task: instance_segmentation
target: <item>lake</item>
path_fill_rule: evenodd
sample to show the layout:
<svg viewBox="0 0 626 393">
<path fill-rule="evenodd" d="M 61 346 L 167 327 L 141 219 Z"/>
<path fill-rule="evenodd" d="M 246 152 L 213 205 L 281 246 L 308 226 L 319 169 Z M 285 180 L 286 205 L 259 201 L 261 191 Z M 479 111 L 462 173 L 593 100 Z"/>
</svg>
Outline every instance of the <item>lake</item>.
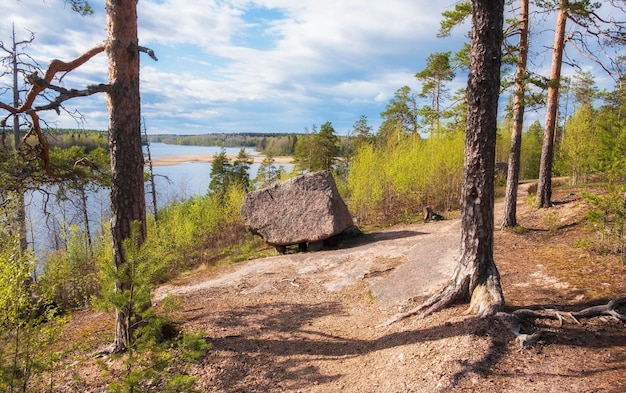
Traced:
<svg viewBox="0 0 626 393">
<path fill-rule="evenodd" d="M 30 192 L 26 194 L 28 237 L 37 257 L 40 261 L 44 259 L 47 251 L 64 247 L 63 238 L 58 234 L 64 232 L 64 228 L 74 225 L 84 228 L 83 217 L 78 205 L 79 199 L 73 198 L 59 203 L 50 195 L 55 192 L 56 187 L 50 187 L 46 192 Z M 154 166 L 155 181 L 157 197 L 157 208 L 161 209 L 168 204 L 197 195 L 203 195 L 207 193 L 210 182 L 211 163 L 193 162 L 184 162 L 169 166 Z M 99 189 L 88 192 L 88 211 L 92 236 L 99 232 L 101 223 L 107 223 L 111 215 L 109 193 L 109 189 Z M 150 154 L 153 159 L 171 156 L 218 155 L 222 148 L 213 146 L 198 146 L 172 145 L 160 143 L 150 143 Z M 149 214 L 153 213 L 149 183 L 146 183 L 146 206 Z M 251 179 L 255 177 L 261 164 L 252 164 L 249 171 Z M 236 155 L 242 148 L 226 148 L 226 153 Z M 290 171 L 293 165 L 285 164 L 285 170 Z M 252 153 L 256 150 L 247 148 L 246 153 Z"/>
<path fill-rule="evenodd" d="M 211 163 L 193 162 L 184 162 L 176 165 L 164 166 L 153 166 L 157 191 L 158 201 L 159 206 L 196 195 L 201 195 L 207 193 L 210 182 Z M 151 143 L 149 147 L 152 159 L 174 156 L 212 155 L 219 154 L 222 148 L 214 146 L 200 146 L 172 145 L 160 143 Z M 252 164 L 249 171 L 251 179 L 256 177 L 260 164 Z M 238 154 L 241 148 L 226 148 L 226 154 Z M 254 149 L 246 148 L 248 154 L 254 153 Z"/>
</svg>

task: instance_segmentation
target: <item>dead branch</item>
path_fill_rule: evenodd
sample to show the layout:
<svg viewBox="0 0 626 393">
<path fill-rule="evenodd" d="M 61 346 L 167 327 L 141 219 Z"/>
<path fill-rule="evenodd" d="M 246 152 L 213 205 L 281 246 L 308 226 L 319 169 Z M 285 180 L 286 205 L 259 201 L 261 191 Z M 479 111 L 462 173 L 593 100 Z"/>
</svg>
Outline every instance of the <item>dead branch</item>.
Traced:
<svg viewBox="0 0 626 393">
<path fill-rule="evenodd" d="M 74 60 L 66 62 L 56 59 L 51 61 L 42 80 L 46 82 L 45 84 L 34 84 L 28 92 L 21 106 L 17 108 L 19 113 L 27 112 L 31 109 L 35 99 L 52 81 L 55 75 L 60 72 L 68 72 L 77 68 L 98 54 L 104 52 L 106 44 L 102 43 L 89 50 Z"/>
<path fill-rule="evenodd" d="M 132 46 L 132 47 L 128 49 L 133 50 L 135 50 L 139 52 L 143 52 L 149 55 L 154 61 L 158 61 L 157 56 L 156 58 L 155 52 L 151 49 L 146 47 L 140 46 Z"/>
<path fill-rule="evenodd" d="M 81 90 L 75 89 L 66 89 L 62 87 L 53 85 L 44 80 L 43 78 L 39 77 L 37 73 L 35 73 L 28 76 L 27 80 L 33 85 L 45 86 L 45 88 L 58 92 L 59 94 L 56 98 L 47 105 L 39 106 L 33 108 L 29 111 L 55 110 L 59 114 L 62 103 L 72 98 L 89 96 L 98 93 L 110 91 L 110 85 L 106 84 L 91 85 L 86 88 Z"/>
<path fill-rule="evenodd" d="M 10 105 L 0 102 L 0 108 L 7 111 L 12 114 L 25 113 L 29 115 L 31 119 L 31 127 L 23 139 L 25 143 L 29 137 L 35 135 L 41 148 L 35 154 L 43 159 L 45 169 L 48 174 L 52 173 L 52 169 L 49 162 L 49 147 L 45 137 L 42 133 L 38 111 L 53 109 L 58 113 L 62 103 L 70 98 L 89 95 L 108 91 L 108 86 L 103 84 L 92 86 L 88 86 L 85 90 L 67 89 L 50 84 L 58 72 L 69 72 L 79 67 L 98 54 L 104 52 L 106 44 L 102 43 L 94 47 L 75 59 L 67 62 L 56 59 L 51 61 L 43 77 L 39 77 L 36 72 L 32 74 L 26 79 L 32 84 L 22 104 L 16 108 Z M 60 93 L 58 97 L 47 105 L 40 106 L 33 108 L 34 103 L 39 94 L 47 89 L 51 89 Z"/>
<path fill-rule="evenodd" d="M 17 109 L 12 106 L 9 105 L 2 102 L 0 102 L 0 109 L 6 110 L 12 114 L 16 113 L 17 111 Z"/>
</svg>

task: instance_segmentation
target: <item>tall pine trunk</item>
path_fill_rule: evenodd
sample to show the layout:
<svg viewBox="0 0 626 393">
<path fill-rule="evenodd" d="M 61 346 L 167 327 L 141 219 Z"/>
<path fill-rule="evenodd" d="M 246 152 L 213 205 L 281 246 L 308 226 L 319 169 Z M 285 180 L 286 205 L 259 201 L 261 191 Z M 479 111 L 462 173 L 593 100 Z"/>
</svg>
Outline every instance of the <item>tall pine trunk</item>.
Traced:
<svg viewBox="0 0 626 393">
<path fill-rule="evenodd" d="M 558 105 L 559 101 L 559 90 L 562 62 L 565 40 L 565 31 L 569 4 L 569 0 L 560 0 L 555 32 L 550 80 L 548 90 L 545 127 L 541 159 L 537 194 L 538 204 L 540 208 L 547 208 L 552 206 L 551 199 L 552 187 L 551 182 L 555 135 L 556 135 Z"/>
<path fill-rule="evenodd" d="M 529 10 L 529 0 L 520 0 L 520 21 L 519 30 L 520 30 L 516 76 L 513 101 L 513 126 L 509 158 L 505 200 L 503 220 L 502 224 L 502 228 L 513 227 L 517 225 L 516 217 L 517 191 L 519 183 L 520 165 L 521 145 L 523 128 L 525 105 L 526 72 L 528 52 Z"/>
<path fill-rule="evenodd" d="M 466 285 L 459 282 L 467 282 L 467 294 L 471 296 L 469 312 L 482 316 L 492 314 L 500 310 L 504 304 L 499 275 L 493 259 L 495 154 L 498 104 L 500 83 L 501 51 L 503 28 L 504 0 L 474 0 L 473 5 L 471 56 L 467 90 L 467 119 L 465 149 L 464 178 L 462 193 L 462 207 L 461 256 L 456 272 L 456 280 L 461 289 Z"/>
<path fill-rule="evenodd" d="M 107 34 L 106 50 L 109 61 L 109 82 L 112 87 L 109 96 L 108 106 L 109 112 L 109 143 L 112 175 L 111 194 L 112 215 L 111 224 L 114 264 L 117 271 L 123 273 L 125 269 L 125 261 L 123 242 L 131 237 L 131 224 L 138 223 L 139 230 L 139 244 L 143 243 L 146 231 L 145 222 L 146 215 L 143 176 L 144 163 L 142 149 L 139 82 L 139 51 L 137 29 L 137 0 L 106 0 Z M 133 317 L 131 308 L 117 310 L 114 351 L 124 351 L 131 344 L 132 330 L 131 321 Z M 115 284 L 117 290 L 128 290 L 131 284 L 125 279 L 118 279 Z"/>
</svg>

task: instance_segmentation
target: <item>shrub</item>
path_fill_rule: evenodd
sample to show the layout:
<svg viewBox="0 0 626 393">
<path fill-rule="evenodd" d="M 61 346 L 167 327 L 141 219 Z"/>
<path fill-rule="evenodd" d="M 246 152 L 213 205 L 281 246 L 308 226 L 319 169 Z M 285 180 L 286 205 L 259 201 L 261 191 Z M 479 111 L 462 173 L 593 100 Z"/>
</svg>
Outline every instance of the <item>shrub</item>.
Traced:
<svg viewBox="0 0 626 393">
<path fill-rule="evenodd" d="M 420 214 L 425 204 L 439 210 L 448 210 L 458 208 L 463 174 L 463 153 L 464 139 L 462 133 L 453 132 L 446 135 L 436 135 L 424 140 L 410 136 L 402 138 L 396 143 L 389 143 L 379 147 L 369 144 L 362 144 L 351 161 L 348 177 L 347 202 L 355 218 L 362 223 L 392 223 L 405 220 Z"/>
<path fill-rule="evenodd" d="M 594 242 L 598 250 L 613 253 L 621 254 L 623 263 L 626 263 L 626 185 L 607 184 L 607 194 L 595 194 L 583 192 L 583 198 L 590 203 L 593 207 L 588 214 L 588 221 L 598 235 Z"/>
<path fill-rule="evenodd" d="M 40 290 L 59 307 L 64 310 L 78 309 L 89 305 L 92 297 L 97 295 L 100 291 L 98 279 L 98 262 L 87 245 L 84 232 L 76 226 L 71 226 L 67 241 L 67 249 L 48 254 L 43 267 L 43 271 L 39 281 Z M 104 245 L 96 244 L 94 248 L 100 248 Z"/>
</svg>

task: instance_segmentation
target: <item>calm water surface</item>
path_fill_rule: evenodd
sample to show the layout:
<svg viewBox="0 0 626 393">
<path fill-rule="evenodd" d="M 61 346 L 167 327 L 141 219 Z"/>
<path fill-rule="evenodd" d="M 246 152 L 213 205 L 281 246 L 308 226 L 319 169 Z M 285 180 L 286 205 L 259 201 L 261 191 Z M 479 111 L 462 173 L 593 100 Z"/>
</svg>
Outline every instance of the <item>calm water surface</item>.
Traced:
<svg viewBox="0 0 626 393">
<path fill-rule="evenodd" d="M 157 189 L 158 202 L 161 206 L 176 200 L 185 199 L 195 195 L 201 195 L 207 192 L 210 181 L 211 163 L 185 162 L 180 164 L 169 166 L 154 166 L 153 171 L 155 175 L 155 181 Z M 171 156 L 177 156 L 208 155 L 219 154 L 222 148 L 214 146 L 196 146 L 174 145 L 159 143 L 151 143 L 149 147 L 151 156 L 153 159 Z M 250 177 L 254 178 L 258 172 L 259 164 L 253 164 L 250 169 Z M 238 154 L 241 148 L 225 148 L 227 154 Z M 255 152 L 255 149 L 245 149 L 248 154 Z M 151 199 L 148 198 L 149 203 L 151 207 Z"/>
<path fill-rule="evenodd" d="M 28 212 L 29 240 L 37 239 L 33 246 L 37 256 L 41 260 L 45 258 L 46 251 L 63 247 L 63 239 L 56 234 L 63 232 L 61 228 L 67 228 L 73 225 L 83 228 L 83 217 L 78 205 L 79 199 L 75 197 L 61 203 L 57 202 L 50 194 L 56 190 L 50 187 L 47 194 L 40 192 L 31 192 L 26 197 Z M 211 163 L 185 162 L 180 164 L 169 166 L 154 166 L 154 170 L 157 198 L 157 208 L 160 209 L 170 203 L 191 197 L 195 195 L 203 195 L 207 193 L 210 180 Z M 111 210 L 108 188 L 89 191 L 88 198 L 88 211 L 92 236 L 98 233 L 102 224 L 108 225 Z M 189 146 L 152 143 L 150 147 L 151 158 L 205 154 L 217 154 L 221 151 L 221 147 L 209 146 Z M 149 214 L 153 213 L 152 199 L 149 183 L 146 183 L 146 204 Z M 253 164 L 250 169 L 250 177 L 254 179 L 260 164 Z M 226 154 L 237 154 L 241 148 L 226 148 Z M 292 165 L 285 165 L 286 170 L 291 170 Z M 246 149 L 247 153 L 252 153 L 255 149 Z"/>
</svg>

